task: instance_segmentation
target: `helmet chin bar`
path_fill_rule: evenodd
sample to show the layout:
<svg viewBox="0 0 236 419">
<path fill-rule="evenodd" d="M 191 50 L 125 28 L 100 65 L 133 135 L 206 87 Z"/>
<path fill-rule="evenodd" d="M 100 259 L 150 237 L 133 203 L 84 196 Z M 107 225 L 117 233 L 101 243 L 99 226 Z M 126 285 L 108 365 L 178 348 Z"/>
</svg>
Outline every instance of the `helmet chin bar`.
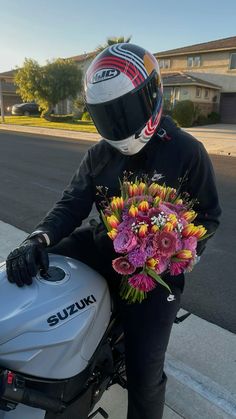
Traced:
<svg viewBox="0 0 236 419">
<path fill-rule="evenodd" d="M 134 155 L 136 154 L 146 145 L 150 138 L 148 138 L 144 139 L 141 135 L 139 138 L 135 138 L 135 135 L 132 136 L 126 139 L 119 141 L 112 141 L 104 138 L 105 141 L 115 148 L 121 153 L 125 155 Z"/>
</svg>

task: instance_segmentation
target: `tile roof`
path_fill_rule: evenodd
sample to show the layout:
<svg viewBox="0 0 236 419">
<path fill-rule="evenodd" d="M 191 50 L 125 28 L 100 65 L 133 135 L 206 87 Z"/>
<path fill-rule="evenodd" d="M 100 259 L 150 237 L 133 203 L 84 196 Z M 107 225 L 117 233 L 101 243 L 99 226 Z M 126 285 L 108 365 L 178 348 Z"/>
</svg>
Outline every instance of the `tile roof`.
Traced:
<svg viewBox="0 0 236 419">
<path fill-rule="evenodd" d="M 189 73 L 175 72 L 177 73 L 172 73 L 166 74 L 162 76 L 163 84 L 164 86 L 183 85 L 199 85 L 207 87 L 211 87 L 217 89 L 221 89 L 221 87 L 217 85 L 207 81 L 191 75 Z"/>
<path fill-rule="evenodd" d="M 8 71 L 0 73 L 0 77 L 2 78 L 7 77 L 5 78 L 10 78 L 14 77 L 15 74 L 17 70 L 10 70 L 12 71 Z"/>
<path fill-rule="evenodd" d="M 154 55 L 158 57 L 158 58 L 166 56 L 175 55 L 179 55 L 193 53 L 212 51 L 219 50 L 231 50 L 235 49 L 236 52 L 236 36 L 232 36 L 234 37 L 225 38 L 213 41 L 197 44 L 192 45 L 175 49 L 168 50 L 155 53 Z"/>
</svg>

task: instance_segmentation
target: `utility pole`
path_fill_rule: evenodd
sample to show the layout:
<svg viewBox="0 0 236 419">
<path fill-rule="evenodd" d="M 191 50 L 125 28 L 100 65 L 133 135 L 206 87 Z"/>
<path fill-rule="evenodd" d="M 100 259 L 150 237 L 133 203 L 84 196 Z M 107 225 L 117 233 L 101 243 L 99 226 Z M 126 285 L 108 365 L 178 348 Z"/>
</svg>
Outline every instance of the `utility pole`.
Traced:
<svg viewBox="0 0 236 419">
<path fill-rule="evenodd" d="M 0 103 L 1 115 L 2 123 L 6 122 L 5 121 L 4 114 L 4 108 L 3 95 L 2 84 L 3 78 L 2 80 L 0 76 Z"/>
</svg>

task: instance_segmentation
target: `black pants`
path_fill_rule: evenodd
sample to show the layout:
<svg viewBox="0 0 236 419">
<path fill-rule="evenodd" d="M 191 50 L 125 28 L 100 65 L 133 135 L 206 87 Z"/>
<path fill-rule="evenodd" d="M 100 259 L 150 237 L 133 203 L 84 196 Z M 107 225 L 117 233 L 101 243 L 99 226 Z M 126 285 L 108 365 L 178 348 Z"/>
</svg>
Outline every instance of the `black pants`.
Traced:
<svg viewBox="0 0 236 419">
<path fill-rule="evenodd" d="M 169 282 L 175 297 L 174 301 L 168 302 L 167 298 L 169 294 L 167 290 L 158 284 L 156 288 L 148 294 L 148 298 L 141 303 L 127 304 L 118 297 L 118 290 L 119 280 L 116 276 L 111 266 L 112 252 L 112 242 L 109 238 L 109 243 L 100 241 L 100 245 L 96 244 L 92 228 L 79 228 L 67 238 L 62 240 L 59 244 L 49 249 L 50 252 L 71 257 L 82 261 L 101 273 L 107 280 L 111 290 L 116 293 L 118 304 L 121 314 L 125 334 L 126 364 L 128 387 L 128 414 L 127 419 L 161 419 L 163 415 L 166 382 L 167 378 L 163 370 L 165 354 L 169 340 L 171 329 L 180 305 L 180 298 L 183 287 L 183 276 L 179 277 L 174 283 Z"/>
</svg>

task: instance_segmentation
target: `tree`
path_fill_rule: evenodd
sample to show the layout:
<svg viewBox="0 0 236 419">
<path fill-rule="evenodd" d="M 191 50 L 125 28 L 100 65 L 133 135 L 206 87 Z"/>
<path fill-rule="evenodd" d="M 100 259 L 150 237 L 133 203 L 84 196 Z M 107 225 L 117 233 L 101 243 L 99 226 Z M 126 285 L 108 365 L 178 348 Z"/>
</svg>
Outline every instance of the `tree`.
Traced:
<svg viewBox="0 0 236 419">
<path fill-rule="evenodd" d="M 50 114 L 57 103 L 67 98 L 76 98 L 77 94 L 81 89 L 82 77 L 81 71 L 73 61 L 68 59 L 66 60 L 60 58 L 48 63 L 44 66 L 40 66 L 37 61 L 30 59 L 26 59 L 22 68 L 17 71 L 15 78 L 15 83 L 17 86 L 17 91 L 24 101 L 35 101 L 39 106 L 42 111 L 42 116 L 46 117 Z"/>
<path fill-rule="evenodd" d="M 129 43 L 132 37 L 133 36 L 130 36 L 126 38 L 123 36 L 119 37 L 109 37 L 107 38 L 107 42 L 103 45 L 99 45 L 96 49 L 97 52 L 101 52 L 102 51 L 109 46 L 119 43 Z"/>
</svg>

